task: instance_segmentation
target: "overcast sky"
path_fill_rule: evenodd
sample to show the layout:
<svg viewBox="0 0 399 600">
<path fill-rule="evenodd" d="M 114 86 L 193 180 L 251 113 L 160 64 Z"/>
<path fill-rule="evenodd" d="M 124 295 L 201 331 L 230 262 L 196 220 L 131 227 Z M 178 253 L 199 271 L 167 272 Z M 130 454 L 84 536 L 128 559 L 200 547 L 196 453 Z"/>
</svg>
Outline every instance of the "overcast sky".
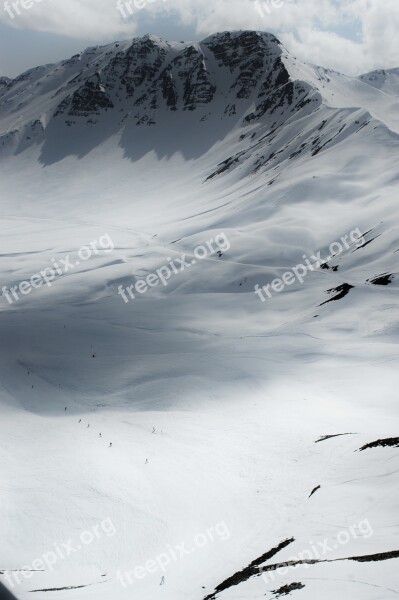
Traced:
<svg viewBox="0 0 399 600">
<path fill-rule="evenodd" d="M 351 74 L 358 74 L 377 68 L 399 67 L 399 0 L 258 0 L 257 7 L 254 0 L 131 0 L 131 16 L 126 6 L 127 0 L 120 0 L 121 9 L 117 8 L 116 0 L 12 0 L 3 4 L 4 0 L 0 0 L 0 75 L 14 76 L 31 67 L 67 58 L 88 46 L 153 33 L 170 40 L 197 40 L 217 31 L 229 29 L 254 29 L 274 32 L 298 58 Z"/>
</svg>

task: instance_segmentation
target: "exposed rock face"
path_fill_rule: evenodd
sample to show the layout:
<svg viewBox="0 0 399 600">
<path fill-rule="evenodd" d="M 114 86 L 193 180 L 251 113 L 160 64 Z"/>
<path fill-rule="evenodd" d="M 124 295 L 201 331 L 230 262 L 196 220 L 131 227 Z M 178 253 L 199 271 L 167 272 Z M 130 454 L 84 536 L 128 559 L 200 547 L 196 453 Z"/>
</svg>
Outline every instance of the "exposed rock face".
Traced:
<svg viewBox="0 0 399 600">
<path fill-rule="evenodd" d="M 268 34 L 260 34 L 250 31 L 234 37 L 228 32 L 211 37 L 205 44 L 213 54 L 218 63 L 219 67 L 224 67 L 236 74 L 235 80 L 231 87 L 236 93 L 236 98 L 249 98 L 260 81 L 264 80 L 265 86 L 270 73 L 270 68 L 273 64 L 276 54 L 282 54 L 277 38 Z"/>
<path fill-rule="evenodd" d="M 101 81 L 99 74 L 97 74 L 85 82 L 83 86 L 74 93 L 71 98 L 67 100 L 65 107 L 68 108 L 68 114 L 72 116 L 89 116 L 93 114 L 99 114 L 100 109 L 105 109 L 106 110 L 115 107 L 105 92 L 105 89 Z"/>
<path fill-rule="evenodd" d="M 63 119 L 69 125 L 93 122 L 92 118 L 110 111 L 115 114 L 115 121 L 121 122 L 120 112 L 130 116 L 137 124 L 158 122 L 159 110 L 175 112 L 180 111 L 201 112 L 198 120 L 207 118 L 203 111 L 209 111 L 224 116 L 246 115 L 247 123 L 259 119 L 267 112 L 277 111 L 279 107 L 295 106 L 305 101 L 310 92 L 299 84 L 292 82 L 281 58 L 284 49 L 274 35 L 250 31 L 232 33 L 228 32 L 213 35 L 198 43 L 169 43 L 150 35 L 132 41 L 91 48 L 60 63 L 27 71 L 14 80 L 0 78 L 0 108 L 18 111 L 33 94 L 48 92 L 53 100 L 52 118 Z M 18 105 L 16 97 L 22 100 Z"/>
<path fill-rule="evenodd" d="M 8 86 L 12 80 L 6 77 L 0 77 L 0 94 L 5 90 L 6 90 Z"/>
<path fill-rule="evenodd" d="M 291 159 L 316 156 L 348 136 L 356 120 L 358 130 L 368 125 L 370 119 L 362 114 L 337 115 L 324 111 L 316 117 L 316 122 L 305 131 L 303 123 L 322 108 L 323 100 L 317 85 L 302 80 L 295 66 L 296 59 L 290 55 L 273 34 L 252 31 L 217 33 L 198 43 L 167 42 L 153 35 L 99 47 L 92 47 L 60 63 L 32 69 L 14 79 L 0 78 L 0 121 L 5 124 L 0 132 L 0 149 L 9 152 L 18 152 L 33 144 L 47 141 L 48 154 L 55 152 L 60 155 L 55 143 L 65 132 L 68 145 L 66 152 L 79 153 L 82 142 L 86 151 L 107 136 L 121 132 L 124 145 L 129 145 L 137 132 L 158 126 L 171 137 L 180 127 L 208 127 L 207 136 L 217 131 L 226 132 L 237 128 L 237 137 L 242 143 L 208 174 L 207 180 L 244 166 L 251 173 L 271 172 L 267 185 L 272 185 L 279 175 L 280 166 Z M 302 125 L 287 137 L 283 130 L 300 119 Z"/>
</svg>

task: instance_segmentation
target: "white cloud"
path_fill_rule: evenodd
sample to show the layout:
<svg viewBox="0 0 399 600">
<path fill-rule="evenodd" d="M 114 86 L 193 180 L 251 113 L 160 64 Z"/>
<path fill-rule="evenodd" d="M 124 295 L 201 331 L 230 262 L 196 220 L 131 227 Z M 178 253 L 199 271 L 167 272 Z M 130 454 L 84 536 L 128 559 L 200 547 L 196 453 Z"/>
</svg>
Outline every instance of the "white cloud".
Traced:
<svg viewBox="0 0 399 600">
<path fill-rule="evenodd" d="M 134 14 L 130 22 L 124 19 L 116 6 L 116 0 L 39 0 L 24 0 L 25 4 L 33 4 L 28 10 L 20 5 L 18 16 L 10 3 L 14 19 L 4 9 L 0 15 L 0 20 L 17 28 L 48 32 L 86 39 L 91 42 L 100 42 L 105 39 L 131 37 L 139 32 L 137 17 L 141 10 L 152 16 L 159 30 L 164 17 L 172 16 L 183 24 L 193 26 L 199 37 L 221 30 L 232 29 L 255 29 L 274 32 L 299 58 L 350 73 L 360 73 L 374 68 L 399 66 L 399 0 L 260 0 L 260 11 L 255 9 L 255 0 L 208 0 L 130 0 Z M 358 38 L 353 34 L 350 39 L 342 31 L 355 31 L 356 26 L 360 32 Z"/>
</svg>

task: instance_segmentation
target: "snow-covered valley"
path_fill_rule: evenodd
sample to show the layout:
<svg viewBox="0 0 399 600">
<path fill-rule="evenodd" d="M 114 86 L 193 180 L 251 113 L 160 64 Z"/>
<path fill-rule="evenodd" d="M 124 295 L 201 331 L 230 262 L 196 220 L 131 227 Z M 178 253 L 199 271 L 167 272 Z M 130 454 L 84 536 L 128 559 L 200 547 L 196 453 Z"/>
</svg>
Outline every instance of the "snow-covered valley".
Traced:
<svg viewBox="0 0 399 600">
<path fill-rule="evenodd" d="M 198 44 L 169 44 L 153 36 L 91 49 L 61 64 L 44 66 L 11 81 L 0 80 L 1 285 L 4 293 L 0 299 L 1 515 L 0 579 L 21 599 L 86 599 L 253 600 L 290 595 L 306 600 L 331 599 L 387 600 L 399 595 L 398 450 L 398 254 L 399 250 L 398 165 L 399 138 L 397 69 L 355 78 L 300 63 L 271 35 L 254 32 L 217 34 Z M 322 263 L 262 302 L 254 288 L 269 285 L 318 252 Z M 73 265 L 49 283 L 21 292 L 19 285 L 68 258 Z M 171 276 L 125 302 L 120 292 L 168 266 Z M 196 249 L 212 240 L 215 248 L 199 259 Z M 104 239 L 86 260 L 78 251 Z M 184 257 L 188 266 L 172 273 L 171 262 Z M 313 563 L 274 569 L 291 559 Z M 364 449 L 377 440 L 392 440 Z"/>
</svg>

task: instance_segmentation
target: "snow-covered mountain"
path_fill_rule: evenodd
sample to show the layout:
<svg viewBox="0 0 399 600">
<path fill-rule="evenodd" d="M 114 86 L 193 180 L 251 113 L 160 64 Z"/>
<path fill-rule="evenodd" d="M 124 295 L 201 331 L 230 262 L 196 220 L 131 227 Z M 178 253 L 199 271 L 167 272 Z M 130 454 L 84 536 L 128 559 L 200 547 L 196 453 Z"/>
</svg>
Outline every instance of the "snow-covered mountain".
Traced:
<svg viewBox="0 0 399 600">
<path fill-rule="evenodd" d="M 273 35 L 254 32 L 246 32 L 239 34 L 224 33 L 212 36 L 200 43 L 169 43 L 153 36 L 103 47 L 88 48 L 85 52 L 59 64 L 36 68 L 11 81 L 4 81 L 1 98 L 1 115 L 7 117 L 4 122 L 15 136 L 14 143 L 17 151 L 26 146 L 45 140 L 50 144 L 50 137 L 66 125 L 71 128 L 71 137 L 97 125 L 109 133 L 137 126 L 165 125 L 176 112 L 176 119 L 181 119 L 181 112 L 193 112 L 192 121 L 202 122 L 210 118 L 233 117 L 238 115 L 249 123 L 263 116 L 275 105 L 287 103 L 293 112 L 311 103 L 320 103 L 320 99 L 313 89 L 303 83 L 292 82 L 282 59 L 284 50 Z M 12 128 L 16 116 L 20 119 L 17 129 Z M 7 138 L 2 141 L 6 146 Z"/>
<path fill-rule="evenodd" d="M 369 73 L 365 74 L 360 77 L 360 80 L 381 90 L 390 95 L 398 97 L 399 95 L 399 68 L 394 69 L 373 71 Z"/>
<path fill-rule="evenodd" d="M 288 594 L 306 600 L 346 598 L 385 600 L 398 594 L 399 525 L 397 521 L 398 467 L 397 339 L 398 331 L 398 181 L 399 127 L 398 70 L 379 71 L 355 78 L 297 60 L 272 34 L 247 31 L 218 33 L 198 43 L 169 43 L 153 36 L 88 49 L 66 61 L 33 69 L 12 80 L 0 77 L 1 295 L 0 301 L 1 515 L 0 577 L 19 598 L 39 598 L 177 600 L 277 598 Z M 150 285 L 125 303 L 121 292 L 167 267 L 171 273 L 164 285 Z M 69 263 L 48 285 L 18 287 L 34 275 Z M 313 257 L 317 265 L 293 281 L 286 274 Z M 222 239 L 216 250 L 199 261 L 195 248 Z M 274 281 L 289 281 L 278 291 L 256 293 Z M 81 250 L 95 241 L 100 250 L 83 259 Z M 171 262 L 184 256 L 186 267 L 172 272 Z M 97 527 L 89 544 L 81 536 Z M 57 561 L 39 561 L 55 552 Z M 292 558 L 293 566 L 276 569 Z"/>
</svg>

